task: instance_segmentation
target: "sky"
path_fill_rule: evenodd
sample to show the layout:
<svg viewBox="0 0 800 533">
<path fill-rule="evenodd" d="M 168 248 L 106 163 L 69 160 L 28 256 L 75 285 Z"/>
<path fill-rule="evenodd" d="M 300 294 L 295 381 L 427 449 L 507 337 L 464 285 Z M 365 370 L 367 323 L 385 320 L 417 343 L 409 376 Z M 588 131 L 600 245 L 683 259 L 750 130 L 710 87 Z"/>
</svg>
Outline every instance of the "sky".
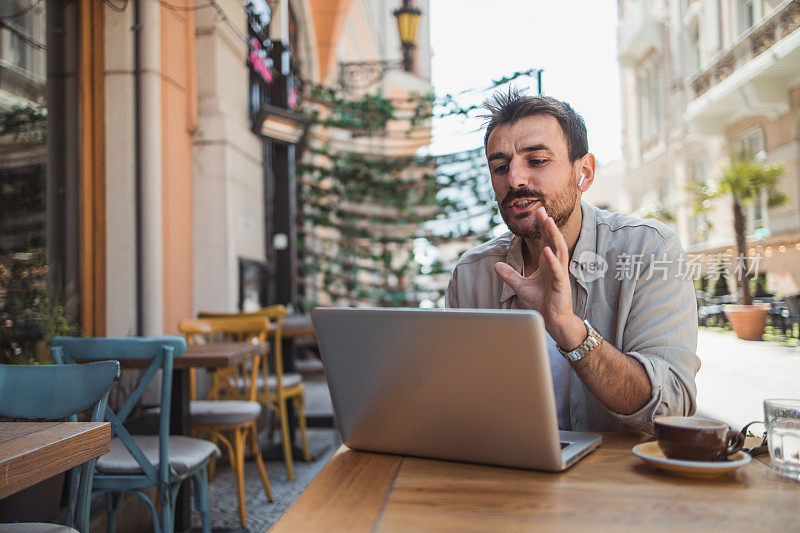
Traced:
<svg viewBox="0 0 800 533">
<path fill-rule="evenodd" d="M 602 165 L 621 157 L 621 131 L 619 70 L 616 58 L 616 0 L 430 0 L 432 64 L 432 81 L 437 95 L 457 93 L 466 89 L 482 89 L 492 85 L 492 80 L 534 67 L 543 69 L 543 89 L 545 94 L 569 102 L 586 120 L 589 138 L 589 148 Z M 481 121 L 476 119 L 468 123 L 450 118 L 435 121 L 431 151 L 435 153 L 445 153 L 482 146 Z M 520 88 L 535 87 L 534 80 L 526 79 L 517 84 Z"/>
</svg>

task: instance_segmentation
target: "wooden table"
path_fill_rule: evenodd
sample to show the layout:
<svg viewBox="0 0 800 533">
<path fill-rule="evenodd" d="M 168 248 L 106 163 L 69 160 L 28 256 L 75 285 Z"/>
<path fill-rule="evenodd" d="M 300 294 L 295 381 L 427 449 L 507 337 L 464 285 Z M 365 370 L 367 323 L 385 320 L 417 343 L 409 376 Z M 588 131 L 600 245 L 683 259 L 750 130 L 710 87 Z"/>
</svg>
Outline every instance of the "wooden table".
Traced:
<svg viewBox="0 0 800 533">
<path fill-rule="evenodd" d="M 252 359 L 257 355 L 267 353 L 269 346 L 265 344 L 239 343 L 215 343 L 204 345 L 190 345 L 183 355 L 174 359 L 170 423 L 170 433 L 177 435 L 190 435 L 190 416 L 189 412 L 190 396 L 190 368 L 199 368 L 214 370 L 237 365 Z M 185 483 L 180 490 L 176 504 L 175 531 L 186 531 L 191 525 L 190 490 Z M 123 368 L 146 368 L 150 361 L 145 360 L 125 360 L 120 362 Z"/>
<path fill-rule="evenodd" d="M 194 368 L 203 368 L 209 370 L 225 368 L 243 363 L 252 359 L 257 355 L 267 353 L 269 346 L 265 344 L 243 343 L 215 343 L 204 345 L 190 345 L 183 355 L 174 359 L 173 367 L 176 371 Z M 145 368 L 150 364 L 150 360 L 124 360 L 120 361 L 122 368 Z"/>
<path fill-rule="evenodd" d="M 296 315 L 288 315 L 284 317 L 281 324 L 282 328 L 282 337 L 290 339 L 306 336 L 316 336 L 316 334 L 309 314 L 298 314 Z M 272 328 L 269 333 L 274 334 L 274 330 Z"/>
<path fill-rule="evenodd" d="M 89 422 L 0 422 L 0 498 L 4 498 L 19 491 L 109 452 L 111 436 L 110 424 L 106 422 L 99 423 Z"/>
<path fill-rule="evenodd" d="M 631 447 L 652 437 L 640 435 L 606 434 L 602 446 L 563 473 L 547 473 L 352 451 L 342 447 L 276 525 L 273 532 L 325 531 L 521 531 L 791 531 L 800 530 L 800 484 L 776 474 L 764 463 L 756 459 L 733 473 L 715 479 L 694 479 L 666 474 L 647 465 L 631 453 Z"/>
</svg>

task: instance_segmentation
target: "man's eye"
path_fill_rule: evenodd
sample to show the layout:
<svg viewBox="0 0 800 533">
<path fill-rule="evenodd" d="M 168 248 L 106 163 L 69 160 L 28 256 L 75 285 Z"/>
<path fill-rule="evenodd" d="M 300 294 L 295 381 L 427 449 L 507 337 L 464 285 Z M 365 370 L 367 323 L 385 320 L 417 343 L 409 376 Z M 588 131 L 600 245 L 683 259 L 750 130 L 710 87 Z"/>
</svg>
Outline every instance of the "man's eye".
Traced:
<svg viewBox="0 0 800 533">
<path fill-rule="evenodd" d="M 539 166 L 547 162 L 543 159 L 532 159 L 528 161 L 531 166 Z"/>
<path fill-rule="evenodd" d="M 497 173 L 502 173 L 508 170 L 508 165 L 500 165 L 496 167 L 495 166 L 494 172 Z"/>
</svg>

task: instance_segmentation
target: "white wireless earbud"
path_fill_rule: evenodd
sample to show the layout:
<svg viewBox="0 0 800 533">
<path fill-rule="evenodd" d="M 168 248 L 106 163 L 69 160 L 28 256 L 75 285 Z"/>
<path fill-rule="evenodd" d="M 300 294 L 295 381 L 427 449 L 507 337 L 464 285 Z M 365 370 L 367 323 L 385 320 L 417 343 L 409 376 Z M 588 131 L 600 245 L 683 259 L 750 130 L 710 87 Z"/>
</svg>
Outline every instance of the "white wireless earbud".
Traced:
<svg viewBox="0 0 800 533">
<path fill-rule="evenodd" d="M 585 173 L 582 173 L 581 177 L 578 182 L 577 186 L 580 187 L 581 187 L 586 177 Z"/>
</svg>

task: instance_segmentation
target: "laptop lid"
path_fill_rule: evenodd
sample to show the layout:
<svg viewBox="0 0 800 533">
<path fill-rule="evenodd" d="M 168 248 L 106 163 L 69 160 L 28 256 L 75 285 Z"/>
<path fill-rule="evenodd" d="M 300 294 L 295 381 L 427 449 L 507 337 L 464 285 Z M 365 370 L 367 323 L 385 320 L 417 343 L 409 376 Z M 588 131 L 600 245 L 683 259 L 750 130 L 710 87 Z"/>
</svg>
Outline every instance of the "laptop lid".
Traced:
<svg viewBox="0 0 800 533">
<path fill-rule="evenodd" d="M 316 308 L 311 313 L 326 373 L 338 426 L 343 442 L 352 449 L 546 470 L 560 470 L 568 466 L 562 455 L 543 320 L 535 311 L 503 310 L 443 310 L 363 308 Z M 572 444 L 570 456 L 581 455 Z"/>
</svg>

